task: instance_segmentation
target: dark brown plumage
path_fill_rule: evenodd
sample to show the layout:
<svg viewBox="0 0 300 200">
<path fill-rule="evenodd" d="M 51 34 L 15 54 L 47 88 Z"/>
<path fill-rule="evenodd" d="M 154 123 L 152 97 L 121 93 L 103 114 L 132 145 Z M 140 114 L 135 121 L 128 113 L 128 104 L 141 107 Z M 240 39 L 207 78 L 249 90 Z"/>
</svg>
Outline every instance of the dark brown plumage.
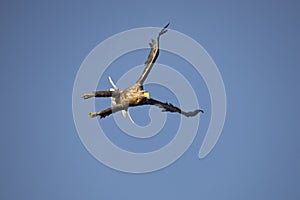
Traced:
<svg viewBox="0 0 300 200">
<path fill-rule="evenodd" d="M 144 105 L 152 105 L 157 106 L 162 109 L 163 112 L 176 112 L 184 115 L 187 117 L 191 117 L 196 115 L 200 112 L 204 111 L 199 109 L 190 112 L 186 112 L 175 106 L 170 103 L 164 103 L 154 99 L 150 98 L 149 92 L 143 89 L 143 84 L 151 70 L 159 54 L 159 42 L 160 36 L 167 32 L 168 23 L 164 28 L 160 31 L 156 40 L 152 40 L 149 44 L 151 48 L 150 52 L 147 59 L 145 63 L 145 69 L 140 77 L 134 85 L 123 90 L 116 89 L 109 91 L 97 91 L 92 94 L 84 94 L 82 98 L 87 99 L 93 97 L 111 97 L 113 102 L 116 104 L 112 107 L 106 109 L 99 112 L 91 112 L 88 116 L 93 117 L 99 116 L 103 118 L 113 113 L 120 111 L 127 111 L 129 107 L 132 107 Z"/>
</svg>

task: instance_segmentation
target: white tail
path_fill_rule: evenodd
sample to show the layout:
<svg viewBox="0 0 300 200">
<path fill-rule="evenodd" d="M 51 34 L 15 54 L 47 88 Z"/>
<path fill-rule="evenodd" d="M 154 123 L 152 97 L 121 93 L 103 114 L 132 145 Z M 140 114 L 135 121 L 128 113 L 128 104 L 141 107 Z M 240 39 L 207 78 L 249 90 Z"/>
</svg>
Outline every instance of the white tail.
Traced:
<svg viewBox="0 0 300 200">
<path fill-rule="evenodd" d="M 113 81 L 111 77 L 110 76 L 108 77 L 110 84 L 111 82 L 111 84 L 113 88 L 110 89 L 110 91 L 114 91 L 119 89 L 117 87 L 116 85 Z M 127 113 L 130 120 L 134 125 L 135 123 L 132 118 L 129 112 L 130 111 L 122 110 L 122 114 L 125 119 L 126 117 L 126 115 Z M 113 97 L 111 97 L 112 104 L 116 104 L 115 98 Z"/>
<path fill-rule="evenodd" d="M 113 81 L 110 76 L 108 78 L 110 82 L 114 89 L 115 90 L 117 90 L 118 89 L 114 82 Z"/>
</svg>

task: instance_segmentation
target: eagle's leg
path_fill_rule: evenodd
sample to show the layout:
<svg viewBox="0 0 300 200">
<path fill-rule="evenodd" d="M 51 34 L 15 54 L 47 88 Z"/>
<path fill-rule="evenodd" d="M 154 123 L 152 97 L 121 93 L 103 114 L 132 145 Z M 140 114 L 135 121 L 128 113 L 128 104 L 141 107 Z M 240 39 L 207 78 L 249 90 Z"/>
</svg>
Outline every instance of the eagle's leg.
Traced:
<svg viewBox="0 0 300 200">
<path fill-rule="evenodd" d="M 121 104 L 118 104 L 114 106 L 98 112 L 93 112 L 89 113 L 89 116 L 92 118 L 98 116 L 100 116 L 100 118 L 103 118 L 113 113 L 120 111 L 124 109 L 127 109 L 127 107 L 126 107 Z"/>
<path fill-rule="evenodd" d="M 83 94 L 82 98 L 87 99 L 93 97 L 110 97 L 112 96 L 114 91 L 97 91 L 91 94 Z"/>
</svg>

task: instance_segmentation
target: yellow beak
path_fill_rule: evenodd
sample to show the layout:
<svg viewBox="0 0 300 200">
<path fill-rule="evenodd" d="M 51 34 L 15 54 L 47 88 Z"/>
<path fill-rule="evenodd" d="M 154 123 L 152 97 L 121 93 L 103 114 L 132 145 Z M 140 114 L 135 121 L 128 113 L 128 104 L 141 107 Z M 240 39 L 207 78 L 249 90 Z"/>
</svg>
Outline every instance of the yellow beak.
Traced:
<svg viewBox="0 0 300 200">
<path fill-rule="evenodd" d="M 149 99 L 150 98 L 150 94 L 151 93 L 147 92 L 143 94 L 145 95 L 145 97 Z"/>
</svg>

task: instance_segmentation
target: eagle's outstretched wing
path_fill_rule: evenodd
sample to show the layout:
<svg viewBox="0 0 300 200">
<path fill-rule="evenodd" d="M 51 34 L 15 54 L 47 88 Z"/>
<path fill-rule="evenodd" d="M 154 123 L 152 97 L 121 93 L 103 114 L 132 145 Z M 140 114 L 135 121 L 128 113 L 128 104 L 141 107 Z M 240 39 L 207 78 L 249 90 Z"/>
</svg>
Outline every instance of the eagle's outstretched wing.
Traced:
<svg viewBox="0 0 300 200">
<path fill-rule="evenodd" d="M 164 109 L 161 111 L 166 112 L 176 112 L 185 115 L 187 117 L 191 117 L 196 115 L 200 112 L 204 113 L 203 112 L 205 111 L 198 109 L 193 111 L 187 112 L 186 112 L 175 106 L 174 106 L 170 103 L 164 103 L 154 99 L 150 98 L 151 99 L 145 99 L 144 103 L 142 104 L 147 105 L 154 105 L 158 107 Z"/>
<path fill-rule="evenodd" d="M 159 39 L 161 35 L 167 32 L 167 28 L 169 25 L 169 23 L 160 31 L 156 40 L 152 39 L 150 43 L 149 44 L 151 48 L 150 52 L 148 56 L 148 58 L 145 62 L 145 68 L 142 74 L 136 83 L 140 85 L 144 85 L 143 84 L 149 73 L 159 54 Z"/>
</svg>

